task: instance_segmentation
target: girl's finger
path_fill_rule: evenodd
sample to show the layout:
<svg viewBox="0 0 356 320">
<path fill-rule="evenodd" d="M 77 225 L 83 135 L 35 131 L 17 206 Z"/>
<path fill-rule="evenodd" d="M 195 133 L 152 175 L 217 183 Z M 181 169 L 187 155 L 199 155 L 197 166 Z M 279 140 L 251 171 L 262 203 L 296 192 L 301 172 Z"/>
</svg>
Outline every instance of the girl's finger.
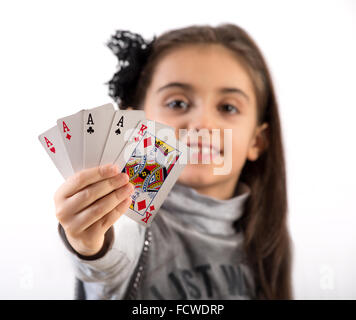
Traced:
<svg viewBox="0 0 356 320">
<path fill-rule="evenodd" d="M 129 176 L 125 173 L 119 173 L 113 177 L 97 182 L 83 189 L 66 200 L 65 207 L 66 205 L 65 211 L 74 214 L 78 213 L 99 199 L 107 195 L 113 191 L 125 185 L 129 182 Z"/>
<path fill-rule="evenodd" d="M 106 232 L 123 214 L 127 211 L 132 201 L 131 197 L 128 197 L 117 206 L 110 212 L 103 217 L 94 224 L 100 224 L 101 229 L 102 227 L 102 232 Z"/>
<path fill-rule="evenodd" d="M 55 198 L 60 200 L 66 198 L 73 196 L 74 194 L 88 186 L 99 181 L 115 176 L 118 172 L 118 166 L 111 164 L 101 166 L 82 170 L 73 175 L 66 180 L 56 193 Z"/>
<path fill-rule="evenodd" d="M 115 208 L 117 206 L 128 197 L 131 196 L 134 189 L 132 184 L 129 183 L 124 186 L 114 191 L 102 198 L 97 201 L 90 206 L 79 213 L 75 216 L 72 222 L 77 232 L 81 232 L 88 228 L 93 224 Z"/>
</svg>

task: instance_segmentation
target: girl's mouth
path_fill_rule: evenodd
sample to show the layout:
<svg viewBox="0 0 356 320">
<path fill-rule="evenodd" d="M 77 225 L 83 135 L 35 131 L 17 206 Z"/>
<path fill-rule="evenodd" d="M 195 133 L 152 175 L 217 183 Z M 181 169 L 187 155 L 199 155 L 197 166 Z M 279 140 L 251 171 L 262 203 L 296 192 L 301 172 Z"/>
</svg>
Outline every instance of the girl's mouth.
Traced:
<svg viewBox="0 0 356 320">
<path fill-rule="evenodd" d="M 191 159 L 196 159 L 200 162 L 201 161 L 207 162 L 205 161 L 211 161 L 216 157 L 220 156 L 222 152 L 221 152 L 220 148 L 217 147 L 211 144 L 209 144 L 198 142 L 189 142 L 189 140 L 187 144 L 189 148 L 190 146 L 190 155 Z"/>
</svg>

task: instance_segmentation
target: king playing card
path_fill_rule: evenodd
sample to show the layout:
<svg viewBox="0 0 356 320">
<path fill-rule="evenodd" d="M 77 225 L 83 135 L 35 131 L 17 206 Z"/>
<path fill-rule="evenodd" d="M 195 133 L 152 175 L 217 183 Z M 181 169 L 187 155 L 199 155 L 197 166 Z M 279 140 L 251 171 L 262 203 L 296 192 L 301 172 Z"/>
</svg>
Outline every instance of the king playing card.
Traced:
<svg viewBox="0 0 356 320">
<path fill-rule="evenodd" d="M 169 192 L 178 178 L 186 163 L 187 157 L 187 146 L 175 138 L 174 129 L 165 125 L 152 121 L 141 121 L 133 133 L 124 150 L 115 163 L 119 166 L 119 169 L 128 174 L 131 183 L 134 185 L 135 191 L 132 197 L 132 202 L 129 209 L 125 214 L 139 223 L 145 226 L 149 225 Z"/>
</svg>

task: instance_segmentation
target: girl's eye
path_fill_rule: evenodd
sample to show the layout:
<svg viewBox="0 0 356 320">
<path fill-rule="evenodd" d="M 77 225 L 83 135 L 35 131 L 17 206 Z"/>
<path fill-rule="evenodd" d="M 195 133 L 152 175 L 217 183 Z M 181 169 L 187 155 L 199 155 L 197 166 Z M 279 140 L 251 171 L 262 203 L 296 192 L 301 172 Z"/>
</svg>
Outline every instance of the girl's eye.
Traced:
<svg viewBox="0 0 356 320">
<path fill-rule="evenodd" d="M 239 111 L 235 106 L 228 104 L 224 104 L 219 107 L 219 110 L 225 113 L 233 114 L 238 113 L 239 113 Z"/>
<path fill-rule="evenodd" d="M 182 110 L 186 110 L 188 108 L 188 104 L 185 102 L 181 100 L 174 100 L 166 104 L 167 107 L 173 109 Z"/>
</svg>

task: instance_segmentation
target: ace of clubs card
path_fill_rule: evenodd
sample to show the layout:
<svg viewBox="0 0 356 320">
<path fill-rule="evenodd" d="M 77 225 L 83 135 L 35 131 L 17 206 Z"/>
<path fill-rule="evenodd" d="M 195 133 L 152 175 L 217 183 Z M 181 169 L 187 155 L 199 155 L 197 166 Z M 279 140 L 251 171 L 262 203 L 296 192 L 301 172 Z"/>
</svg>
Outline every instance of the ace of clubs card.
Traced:
<svg viewBox="0 0 356 320">
<path fill-rule="evenodd" d="M 83 167 L 84 169 L 94 167 L 99 165 L 102 154 L 104 150 L 106 140 L 108 136 L 109 131 L 115 111 L 114 106 L 110 103 L 95 108 L 84 111 L 83 122 L 83 160 L 84 158 Z"/>
</svg>

